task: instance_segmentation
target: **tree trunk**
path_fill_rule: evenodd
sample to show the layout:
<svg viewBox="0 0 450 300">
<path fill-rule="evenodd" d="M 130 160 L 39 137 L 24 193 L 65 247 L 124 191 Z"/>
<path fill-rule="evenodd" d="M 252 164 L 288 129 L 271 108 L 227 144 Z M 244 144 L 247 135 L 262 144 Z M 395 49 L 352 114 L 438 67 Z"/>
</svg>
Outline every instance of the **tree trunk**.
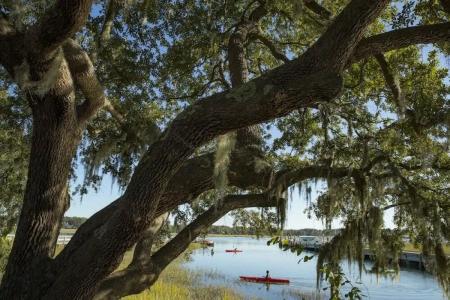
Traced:
<svg viewBox="0 0 450 300">
<path fill-rule="evenodd" d="M 33 114 L 33 132 L 27 184 L 24 196 L 24 200 L 12 250 L 2 283 L 0 295 L 0 299 L 34 299 L 39 297 L 31 287 L 43 290 L 41 284 L 36 285 L 36 278 L 43 284 L 50 279 L 50 274 L 43 273 L 49 260 L 53 256 L 63 216 L 69 206 L 68 187 L 68 180 L 71 167 L 71 162 L 81 137 L 81 132 L 78 128 L 74 112 L 71 92 L 67 95 L 48 95 L 40 99 L 30 94 L 29 99 Z"/>
</svg>

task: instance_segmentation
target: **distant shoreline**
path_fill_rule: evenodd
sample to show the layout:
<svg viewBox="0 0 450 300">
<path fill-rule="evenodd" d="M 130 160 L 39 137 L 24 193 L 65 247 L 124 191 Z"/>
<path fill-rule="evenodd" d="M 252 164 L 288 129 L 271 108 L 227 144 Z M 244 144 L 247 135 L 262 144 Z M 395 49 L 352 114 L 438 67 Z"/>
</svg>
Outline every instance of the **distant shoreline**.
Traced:
<svg viewBox="0 0 450 300">
<path fill-rule="evenodd" d="M 260 238 L 270 238 L 270 236 L 265 235 L 261 236 L 246 234 L 207 234 L 206 237 L 239 237 Z M 415 246 L 411 243 L 405 243 L 405 247 L 404 247 L 403 251 L 410 252 L 415 252 L 419 253 L 421 252 L 420 248 L 419 248 Z M 76 231 L 76 229 L 63 228 L 62 230 L 61 228 L 61 234 L 73 235 Z M 450 255 L 450 245 L 444 245 L 444 252 L 448 255 Z"/>
</svg>

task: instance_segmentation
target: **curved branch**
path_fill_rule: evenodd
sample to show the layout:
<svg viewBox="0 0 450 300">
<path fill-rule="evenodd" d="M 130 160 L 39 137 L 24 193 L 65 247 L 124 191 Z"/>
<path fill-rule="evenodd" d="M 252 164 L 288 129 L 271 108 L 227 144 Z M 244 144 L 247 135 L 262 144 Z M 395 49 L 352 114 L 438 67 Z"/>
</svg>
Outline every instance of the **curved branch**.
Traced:
<svg viewBox="0 0 450 300">
<path fill-rule="evenodd" d="M 266 194 L 253 194 L 249 195 L 230 195 L 219 201 L 220 205 L 212 207 L 198 217 L 165 245 L 162 247 L 151 256 L 146 256 L 142 263 L 138 264 L 132 264 L 125 269 L 114 273 L 102 282 L 97 290 L 96 295 L 94 299 L 119 299 L 127 295 L 140 293 L 156 281 L 160 274 L 167 266 L 172 261 L 181 254 L 198 235 L 227 213 L 234 209 L 252 207 L 273 207 L 277 205 L 276 199 L 269 199 Z"/>
<path fill-rule="evenodd" d="M 26 39 L 33 41 L 32 45 L 36 48 L 29 49 L 42 58 L 46 58 L 69 38 L 74 34 L 80 30 L 85 23 L 90 11 L 93 0 L 62 0 L 56 1 L 55 5 L 46 12 L 41 20 L 26 33 Z"/>
<path fill-rule="evenodd" d="M 234 31 L 231 35 L 228 42 L 228 56 L 230 76 L 232 87 L 238 87 L 247 81 L 248 71 L 244 48 L 249 34 L 257 30 L 257 24 L 268 12 L 265 6 L 265 1 L 260 1 L 259 5 L 252 11 L 249 17 L 245 18 L 245 12 L 241 20 L 237 25 Z"/>
<path fill-rule="evenodd" d="M 384 53 L 389 51 L 406 47 L 417 44 L 424 44 L 433 43 L 450 40 L 450 22 L 440 24 L 416 26 L 392 31 L 372 36 L 364 39 L 359 43 L 354 52 L 351 62 L 355 62 L 379 53 Z"/>
<path fill-rule="evenodd" d="M 279 50 L 276 47 L 271 41 L 260 33 L 256 33 L 251 35 L 253 36 L 253 37 L 261 42 L 269 49 L 271 53 L 276 59 L 281 60 L 286 63 L 287 62 L 290 60 Z"/>
<path fill-rule="evenodd" d="M 160 268 L 164 268 L 175 258 L 184 251 L 185 248 L 203 231 L 227 213 L 233 210 L 238 209 L 256 207 L 276 207 L 278 203 L 277 199 L 265 193 L 261 194 L 233 195 L 226 196 L 222 201 L 218 202 L 222 204 L 212 207 L 187 226 L 174 238 L 152 255 L 152 261 Z"/>
<path fill-rule="evenodd" d="M 22 54 L 18 51 L 23 43 L 22 36 L 17 33 L 13 25 L 6 16 L 0 15 L 0 65 L 4 66 L 7 71 L 14 77 L 14 66 L 18 65 L 22 59 Z"/>
<path fill-rule="evenodd" d="M 108 3 L 105 14 L 103 23 L 98 41 L 99 49 L 105 42 L 109 41 L 113 24 L 114 19 L 119 9 L 123 4 L 118 2 L 123 2 L 124 1 L 113 0 L 109 0 Z"/>
<path fill-rule="evenodd" d="M 406 205 L 408 205 L 413 204 L 409 201 L 405 202 L 401 202 L 393 204 L 388 205 L 381 208 L 382 210 L 386 210 L 396 207 Z"/>
<path fill-rule="evenodd" d="M 172 178 L 164 194 L 161 199 L 155 214 L 158 216 L 172 210 L 182 204 L 191 202 L 199 196 L 203 192 L 214 188 L 213 178 L 214 160 L 214 153 L 211 153 L 192 158 L 186 162 Z M 249 149 L 240 149 L 233 152 L 230 167 L 228 172 L 229 184 L 242 189 L 247 189 L 251 187 L 266 188 L 269 184 L 272 172 L 272 167 L 260 156 Z M 95 214 L 84 223 L 80 227 L 61 253 L 56 259 L 59 265 L 67 261 L 72 254 L 87 240 L 92 237 L 96 230 L 103 226 L 120 207 L 123 200 L 119 198 Z"/>
<path fill-rule="evenodd" d="M 394 103 L 396 106 L 397 112 L 401 117 L 404 113 L 404 96 L 401 89 L 399 78 L 393 74 L 383 54 L 379 53 L 380 54 L 375 54 L 375 58 L 380 66 L 383 75 L 385 79 L 386 83 L 390 89 L 393 95 Z"/>
<path fill-rule="evenodd" d="M 87 53 L 72 39 L 68 39 L 63 46 L 64 54 L 67 61 L 73 78 L 77 85 L 81 90 L 86 99 L 77 109 L 78 118 L 80 123 L 84 123 L 94 116 L 106 103 L 107 99 L 103 87 L 97 78 L 94 67 Z"/>
<path fill-rule="evenodd" d="M 314 58 L 316 64 L 316 68 L 325 68 L 339 72 L 345 69 L 355 49 L 360 42 L 369 24 L 373 22 L 390 2 L 389 0 L 366 1 L 362 0 L 353 0 L 345 8 L 335 19 L 318 41 L 308 49 L 304 56 Z"/>
<path fill-rule="evenodd" d="M 323 18 L 327 20 L 330 20 L 332 16 L 332 13 L 327 9 L 323 6 L 318 3 L 314 0 L 303 0 L 304 5 L 310 10 L 312 11 Z"/>
<path fill-rule="evenodd" d="M 308 166 L 300 168 L 293 170 L 287 170 L 280 172 L 271 188 L 271 191 L 274 192 L 284 191 L 290 186 L 296 183 L 309 179 L 320 178 L 324 179 L 331 178 L 356 177 L 361 177 L 365 171 L 370 171 L 368 170 L 362 170 L 349 168 L 339 167 L 317 166 Z"/>
<path fill-rule="evenodd" d="M 77 107 L 77 113 L 79 122 L 83 124 L 91 119 L 102 107 L 111 114 L 111 115 L 119 124 L 127 135 L 137 138 L 142 144 L 150 143 L 154 141 L 160 133 L 158 126 L 153 122 L 148 125 L 152 127 L 154 135 L 151 141 L 142 141 L 138 133 L 128 126 L 125 118 L 113 105 L 107 98 L 103 86 L 97 78 L 93 64 L 87 53 L 72 39 L 68 39 L 63 47 L 64 54 L 69 66 L 71 74 L 75 82 L 82 92 L 86 100 L 82 104 Z"/>
</svg>

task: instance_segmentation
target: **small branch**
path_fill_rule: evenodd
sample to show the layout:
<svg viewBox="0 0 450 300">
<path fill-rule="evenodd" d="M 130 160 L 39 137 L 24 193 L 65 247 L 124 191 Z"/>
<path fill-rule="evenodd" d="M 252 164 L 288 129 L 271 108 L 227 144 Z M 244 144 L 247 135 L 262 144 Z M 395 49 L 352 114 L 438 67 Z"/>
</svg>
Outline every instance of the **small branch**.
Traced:
<svg viewBox="0 0 450 300">
<path fill-rule="evenodd" d="M 442 7 L 447 14 L 450 14 L 450 0 L 440 0 L 440 3 Z"/>
<path fill-rule="evenodd" d="M 225 90 L 229 90 L 231 87 L 229 83 L 226 79 L 224 73 L 224 71 L 222 63 L 220 61 L 219 65 L 218 74 L 219 72 L 220 81 L 222 84 Z"/>
<path fill-rule="evenodd" d="M 394 75 L 387 62 L 383 54 L 381 53 L 375 55 L 375 58 L 380 66 L 383 75 L 385 79 L 386 83 L 390 89 L 393 95 L 394 103 L 396 107 L 397 111 L 400 116 L 404 116 L 404 96 L 401 89 L 400 83 L 398 77 Z"/>
<path fill-rule="evenodd" d="M 350 89 L 354 89 L 361 85 L 364 81 L 364 73 L 365 67 L 367 63 L 367 61 L 364 61 L 364 62 L 360 67 L 359 77 L 358 82 L 352 85 L 344 85 L 344 87 Z"/>
<path fill-rule="evenodd" d="M 264 44 L 270 51 L 271 53 L 276 59 L 281 60 L 286 63 L 286 62 L 290 61 L 289 60 L 282 52 L 278 50 L 274 44 L 269 39 L 264 36 L 259 32 L 259 33 L 252 34 L 252 37 L 258 40 Z"/>
<path fill-rule="evenodd" d="M 327 20 L 330 20 L 332 16 L 332 13 L 327 9 L 323 6 L 318 3 L 314 0 L 303 0 L 304 5 L 310 10 L 312 11 L 323 18 Z"/>
<path fill-rule="evenodd" d="M 292 170 L 284 170 L 279 172 L 276 176 L 276 181 L 272 186 L 270 190 L 271 192 L 280 191 L 284 191 L 290 186 L 294 184 L 308 179 L 319 178 L 327 179 L 328 178 L 341 178 L 349 176 L 361 176 L 362 172 L 361 170 L 341 167 L 315 166 L 307 166 Z"/>
<path fill-rule="evenodd" d="M 105 43 L 109 41 L 111 35 L 111 31 L 113 26 L 114 19 L 118 11 L 123 4 L 123 1 L 117 0 L 109 0 L 107 5 L 105 14 L 102 27 L 100 32 L 100 36 L 98 40 L 98 47 L 101 48 L 101 46 Z"/>
<path fill-rule="evenodd" d="M 401 202 L 394 204 L 388 205 L 384 207 L 380 208 L 383 210 L 386 210 L 396 207 L 404 205 L 408 205 L 413 204 L 409 201 L 405 202 Z"/>
<path fill-rule="evenodd" d="M 273 12 L 280 15 L 280 16 L 284 18 L 290 22 L 293 23 L 295 22 L 291 15 L 286 11 L 282 9 L 274 9 Z"/>
<path fill-rule="evenodd" d="M 105 110 L 109 112 L 114 119 L 122 126 L 125 126 L 126 124 L 126 120 L 124 116 L 120 113 L 108 99 L 106 99 L 105 102 L 104 106 Z"/>
<path fill-rule="evenodd" d="M 198 98 L 204 95 L 208 89 L 213 83 L 222 81 L 222 79 L 216 79 L 215 76 L 216 70 L 220 68 L 221 62 L 220 62 L 215 65 L 214 66 L 212 71 L 210 77 L 209 81 L 200 88 L 192 93 L 180 96 L 169 97 L 166 99 L 170 100 L 189 99 Z"/>
</svg>

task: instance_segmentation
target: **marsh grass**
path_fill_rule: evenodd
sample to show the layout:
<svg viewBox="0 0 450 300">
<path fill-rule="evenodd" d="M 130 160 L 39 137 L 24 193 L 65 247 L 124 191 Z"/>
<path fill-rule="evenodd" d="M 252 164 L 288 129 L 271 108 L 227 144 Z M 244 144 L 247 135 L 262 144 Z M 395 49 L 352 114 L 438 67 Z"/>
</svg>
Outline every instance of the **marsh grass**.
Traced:
<svg viewBox="0 0 450 300">
<path fill-rule="evenodd" d="M 224 285 L 206 285 L 201 283 L 203 278 L 216 279 L 226 278 L 223 275 L 215 271 L 203 270 L 191 270 L 185 269 L 182 265 L 186 258 L 199 245 L 192 244 L 186 252 L 171 263 L 161 274 L 158 280 L 152 287 L 137 295 L 134 295 L 123 298 L 125 300 L 148 300 L 146 299 L 156 300 L 235 300 L 248 299 L 234 291 L 231 287 Z M 119 268 L 124 268 L 131 259 L 131 253 L 127 253 L 124 261 Z"/>
</svg>

